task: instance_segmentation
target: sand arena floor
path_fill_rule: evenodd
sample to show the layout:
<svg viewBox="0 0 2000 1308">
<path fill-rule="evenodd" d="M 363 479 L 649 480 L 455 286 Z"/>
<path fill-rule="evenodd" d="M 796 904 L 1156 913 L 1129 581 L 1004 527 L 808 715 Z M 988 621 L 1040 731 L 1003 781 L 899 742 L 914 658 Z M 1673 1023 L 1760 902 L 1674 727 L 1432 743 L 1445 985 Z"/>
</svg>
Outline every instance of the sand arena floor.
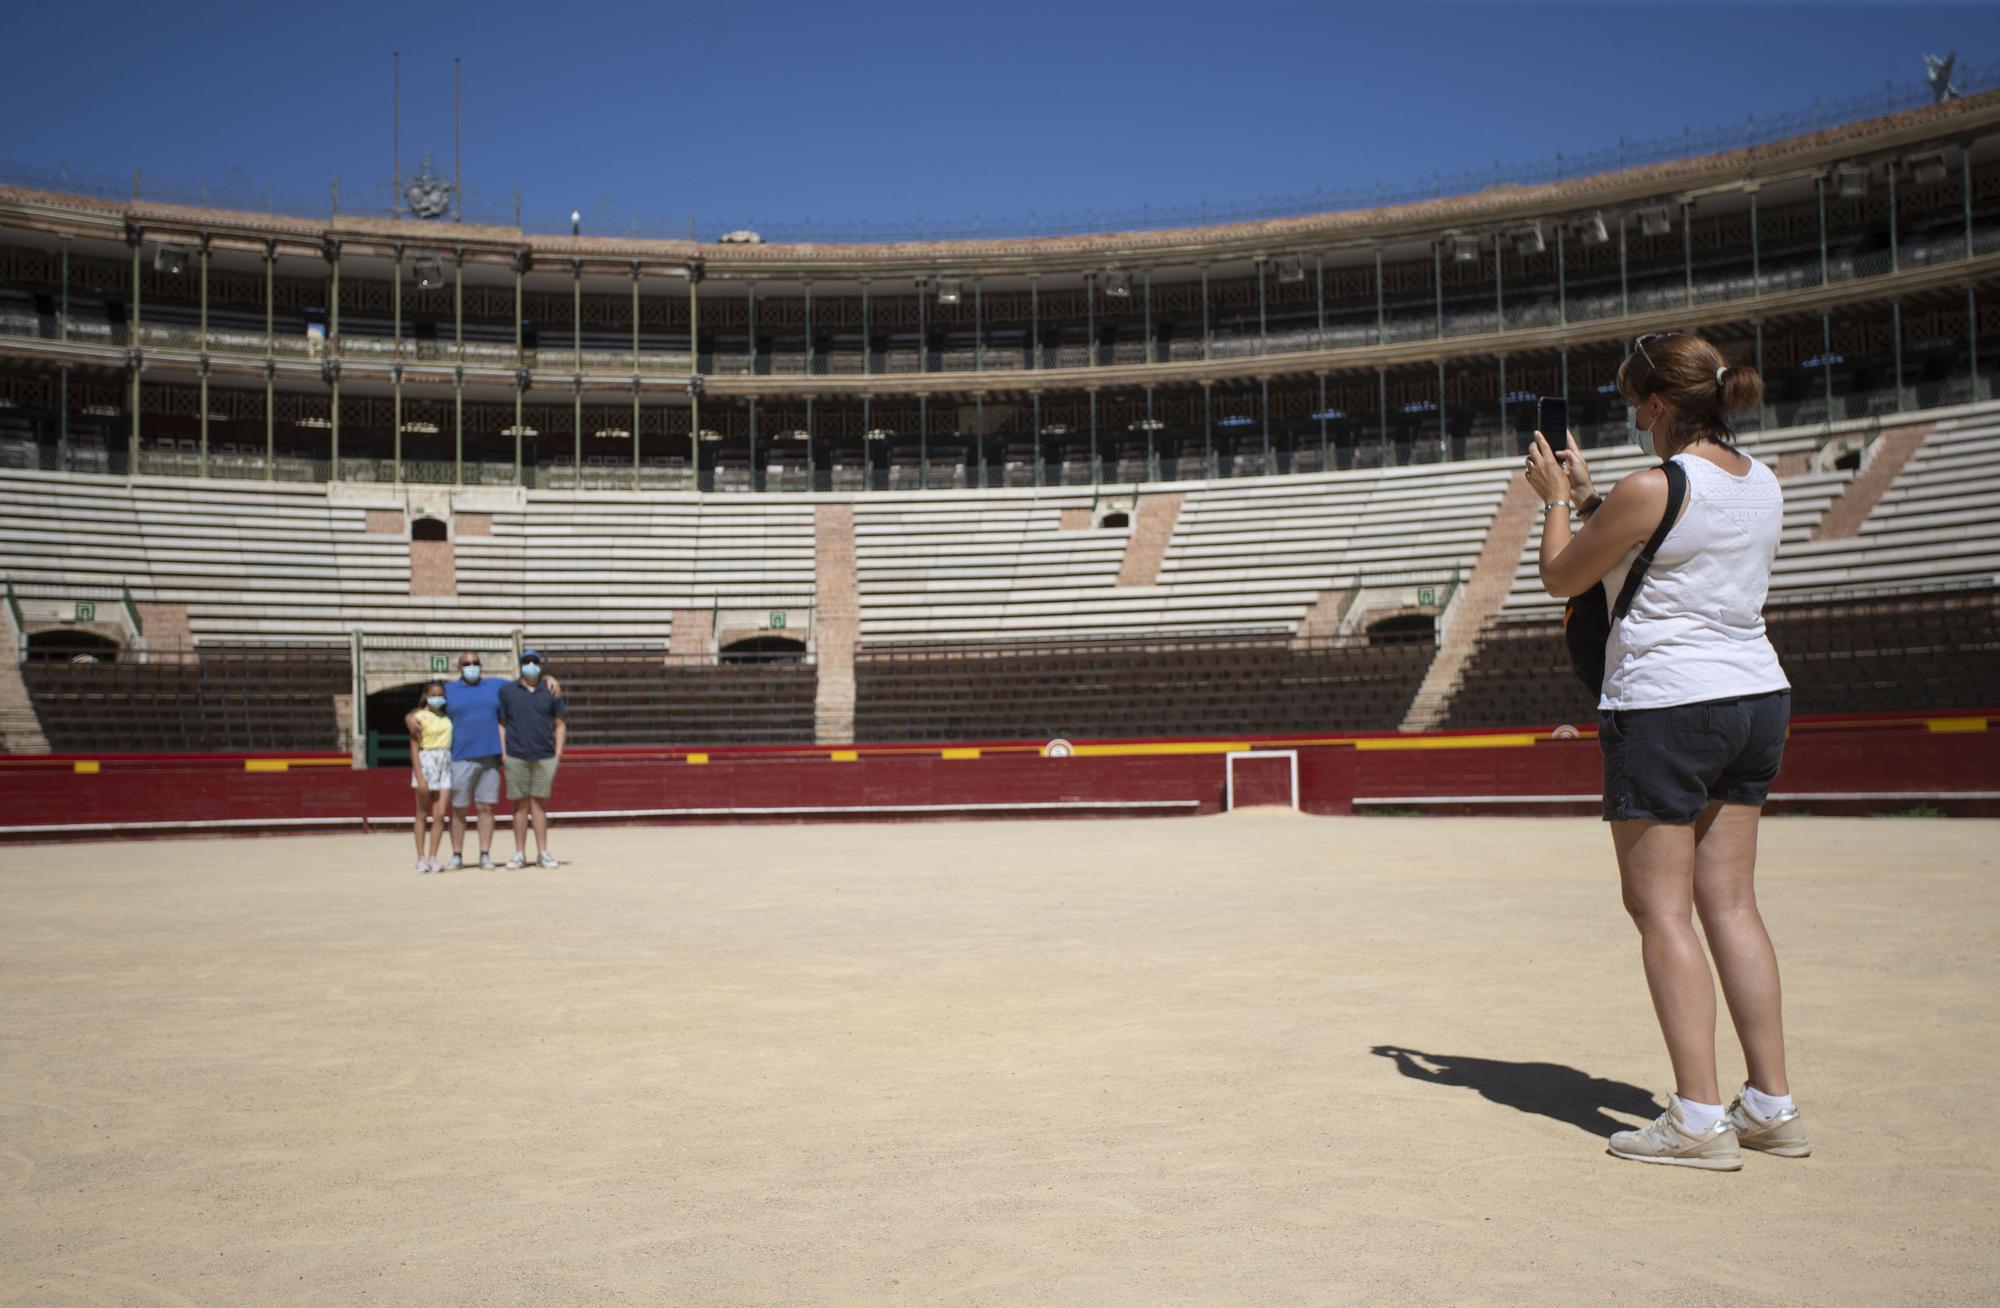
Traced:
<svg viewBox="0 0 2000 1308">
<path fill-rule="evenodd" d="M 1802 1163 L 1751 1155 L 1736 1175 L 1642 1166 L 1607 1158 L 1602 1135 L 1651 1113 L 1669 1078 L 1600 824 L 1581 820 L 1313 819 L 1250 812 L 1225 819 L 559 831 L 562 870 L 412 876 L 406 835 L 0 847 L 0 1304 L 986 1304 L 1975 1303 L 2000 1294 L 2000 1156 L 1990 1111 L 2000 1076 L 2000 824 L 1930 820 L 1768 819 L 1762 892 L 1785 972 L 1794 1082 L 1819 1152 Z M 1724 1083 L 1742 1069 L 1724 1022 Z"/>
</svg>

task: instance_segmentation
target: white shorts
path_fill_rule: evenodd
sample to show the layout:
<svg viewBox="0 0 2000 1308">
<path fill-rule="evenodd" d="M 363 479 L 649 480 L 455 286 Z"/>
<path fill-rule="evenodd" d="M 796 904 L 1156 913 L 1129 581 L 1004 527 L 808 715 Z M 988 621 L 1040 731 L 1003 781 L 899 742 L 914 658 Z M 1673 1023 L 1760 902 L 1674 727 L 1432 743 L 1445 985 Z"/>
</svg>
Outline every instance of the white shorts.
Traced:
<svg viewBox="0 0 2000 1308">
<path fill-rule="evenodd" d="M 420 788 L 417 774 L 413 774 L 411 784 L 413 789 L 427 789 L 433 791 L 449 790 L 452 785 L 451 755 L 448 749 L 420 749 L 418 757 L 418 769 L 423 780 Z"/>
</svg>

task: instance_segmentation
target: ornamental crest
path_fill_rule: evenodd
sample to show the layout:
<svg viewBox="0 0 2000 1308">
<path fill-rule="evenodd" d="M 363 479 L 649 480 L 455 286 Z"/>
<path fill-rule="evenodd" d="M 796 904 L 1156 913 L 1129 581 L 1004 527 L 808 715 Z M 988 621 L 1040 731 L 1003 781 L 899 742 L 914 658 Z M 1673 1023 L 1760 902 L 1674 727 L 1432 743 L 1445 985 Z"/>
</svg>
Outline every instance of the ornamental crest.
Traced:
<svg viewBox="0 0 2000 1308">
<path fill-rule="evenodd" d="M 404 188 L 403 194 L 411 212 L 419 218 L 433 219 L 444 215 L 450 208 L 453 186 L 436 172 L 427 150 L 420 167 L 411 184 Z"/>
</svg>

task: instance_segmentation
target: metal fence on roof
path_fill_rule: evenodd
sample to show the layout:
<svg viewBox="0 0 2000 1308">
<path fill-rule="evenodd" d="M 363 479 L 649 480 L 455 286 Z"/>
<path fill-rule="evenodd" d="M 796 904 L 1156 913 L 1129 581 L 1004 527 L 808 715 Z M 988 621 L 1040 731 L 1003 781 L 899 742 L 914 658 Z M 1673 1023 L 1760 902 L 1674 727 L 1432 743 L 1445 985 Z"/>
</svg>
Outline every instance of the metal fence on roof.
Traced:
<svg viewBox="0 0 2000 1308">
<path fill-rule="evenodd" d="M 1460 196 L 1503 185 L 1528 186 L 1751 147 L 1931 104 L 1935 97 L 1926 83 L 1910 82 L 1814 104 L 1791 112 L 1635 140 L 1627 138 L 1597 149 L 1458 172 L 1257 197 L 1250 201 L 1188 203 L 1048 213 L 930 217 L 898 220 L 729 217 L 647 218 L 602 199 L 581 215 L 585 235 L 713 241 L 727 231 L 755 230 L 768 242 L 872 243 L 1049 237 L 1161 229 L 1303 216 Z M 160 179 L 136 169 L 126 177 L 53 166 L 0 162 L 0 182 L 98 198 L 187 205 L 293 217 L 400 216 L 393 179 L 356 182 L 333 178 L 324 193 L 314 194 L 257 185 L 239 169 L 219 182 Z M 523 207 L 518 189 L 502 202 L 469 185 L 459 215 L 462 222 L 518 228 L 526 234 L 559 235 L 572 231 L 569 208 L 556 212 Z M 1967 96 L 2000 87 L 2000 62 L 1958 68 L 1952 83 Z"/>
</svg>

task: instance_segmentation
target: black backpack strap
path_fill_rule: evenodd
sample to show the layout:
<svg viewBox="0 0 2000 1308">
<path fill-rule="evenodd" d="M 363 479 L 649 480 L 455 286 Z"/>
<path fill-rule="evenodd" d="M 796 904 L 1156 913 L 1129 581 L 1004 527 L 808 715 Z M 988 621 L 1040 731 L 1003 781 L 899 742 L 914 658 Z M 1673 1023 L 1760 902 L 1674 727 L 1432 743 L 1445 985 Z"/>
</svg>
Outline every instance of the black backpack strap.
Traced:
<svg viewBox="0 0 2000 1308">
<path fill-rule="evenodd" d="M 1668 481 L 1667 501 L 1663 518 L 1631 566 L 1611 613 L 1612 620 L 1622 619 L 1628 612 L 1639 588 L 1656 555 L 1678 518 L 1686 495 L 1687 477 L 1685 470 L 1671 459 L 1660 465 Z"/>
</svg>

